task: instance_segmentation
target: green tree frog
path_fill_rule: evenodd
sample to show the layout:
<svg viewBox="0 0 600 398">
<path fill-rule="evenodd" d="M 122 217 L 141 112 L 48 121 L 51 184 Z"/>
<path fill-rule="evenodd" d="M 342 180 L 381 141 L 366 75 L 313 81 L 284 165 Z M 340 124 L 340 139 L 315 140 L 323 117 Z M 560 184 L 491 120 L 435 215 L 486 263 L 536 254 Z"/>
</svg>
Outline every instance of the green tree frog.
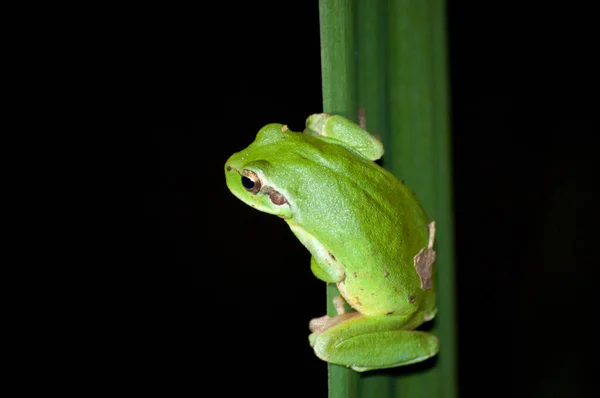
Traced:
<svg viewBox="0 0 600 398">
<path fill-rule="evenodd" d="M 231 192 L 242 201 L 258 210 L 281 217 L 311 254 L 311 269 L 316 277 L 328 283 L 335 283 L 341 295 L 335 299 L 338 316 L 325 316 L 311 320 L 309 342 L 318 358 L 328 362 L 343 365 L 358 371 L 395 367 L 419 362 L 435 355 L 440 347 L 436 335 L 414 329 L 436 315 L 434 276 L 434 248 L 435 223 L 429 222 L 415 195 L 398 179 L 374 162 L 383 155 L 383 147 L 380 141 L 357 124 L 339 115 L 315 114 L 308 117 L 304 132 L 294 132 L 281 124 L 269 124 L 260 129 L 253 143 L 228 159 L 225 165 L 226 183 Z M 356 311 L 344 312 L 344 301 Z"/>
</svg>

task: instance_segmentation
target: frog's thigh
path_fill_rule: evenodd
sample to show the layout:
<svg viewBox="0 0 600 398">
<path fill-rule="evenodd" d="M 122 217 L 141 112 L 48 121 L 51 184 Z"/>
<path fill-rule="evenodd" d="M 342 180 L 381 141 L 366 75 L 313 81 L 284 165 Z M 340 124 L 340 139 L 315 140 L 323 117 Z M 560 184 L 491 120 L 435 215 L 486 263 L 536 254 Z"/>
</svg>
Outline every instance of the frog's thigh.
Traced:
<svg viewBox="0 0 600 398">
<path fill-rule="evenodd" d="M 400 366 L 422 361 L 435 355 L 439 348 L 439 341 L 436 336 L 425 332 L 412 330 L 401 330 L 402 325 L 406 323 L 406 318 L 389 316 L 376 317 L 364 315 L 350 319 L 332 327 L 315 336 L 313 347 L 317 356 L 325 361 L 351 367 L 357 371 L 385 368 Z"/>
</svg>

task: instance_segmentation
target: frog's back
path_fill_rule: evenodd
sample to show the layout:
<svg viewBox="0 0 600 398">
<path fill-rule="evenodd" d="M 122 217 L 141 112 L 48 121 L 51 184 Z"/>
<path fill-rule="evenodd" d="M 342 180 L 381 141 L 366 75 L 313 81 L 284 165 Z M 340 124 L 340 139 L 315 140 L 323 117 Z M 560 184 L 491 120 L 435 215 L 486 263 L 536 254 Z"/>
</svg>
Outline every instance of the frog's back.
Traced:
<svg viewBox="0 0 600 398">
<path fill-rule="evenodd" d="M 349 303 L 363 313 L 371 315 L 383 315 L 399 312 L 415 312 L 421 309 L 426 311 L 434 305 L 433 290 L 424 291 L 414 265 L 414 256 L 428 244 L 428 219 L 414 194 L 401 182 L 390 173 L 375 163 L 343 146 L 315 141 L 311 151 L 302 151 L 305 162 L 310 160 L 315 166 L 309 175 L 297 175 L 296 193 L 304 204 L 294 211 L 294 220 L 321 242 L 346 269 L 345 279 L 337 285 Z"/>
</svg>

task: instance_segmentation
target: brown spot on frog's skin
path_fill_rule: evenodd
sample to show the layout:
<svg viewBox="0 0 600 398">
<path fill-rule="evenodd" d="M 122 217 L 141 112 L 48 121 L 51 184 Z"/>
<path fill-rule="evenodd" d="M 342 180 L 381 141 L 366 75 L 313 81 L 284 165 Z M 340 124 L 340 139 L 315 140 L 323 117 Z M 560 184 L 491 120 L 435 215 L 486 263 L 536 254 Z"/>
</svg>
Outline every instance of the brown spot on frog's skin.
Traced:
<svg viewBox="0 0 600 398">
<path fill-rule="evenodd" d="M 358 113 L 359 125 L 362 129 L 367 130 L 366 116 L 366 112 L 364 107 L 363 106 L 359 106 Z"/>
<path fill-rule="evenodd" d="M 415 296 L 412 295 L 408 297 L 409 304 L 410 303 L 414 303 L 415 301 Z"/>
<path fill-rule="evenodd" d="M 265 194 L 267 194 L 272 203 L 276 205 L 283 205 L 288 203 L 286 198 L 280 193 L 276 190 L 270 187 L 265 187 L 264 190 Z"/>
<path fill-rule="evenodd" d="M 389 275 L 389 272 L 385 271 L 387 272 L 384 272 L 384 276 L 386 279 Z"/>
<path fill-rule="evenodd" d="M 414 265 L 421 282 L 421 288 L 424 290 L 428 290 L 432 288 L 432 282 L 433 264 L 435 261 L 435 252 L 433 249 L 435 234 L 435 222 L 431 222 L 428 226 L 429 230 L 429 242 L 427 247 L 422 249 L 414 258 Z"/>
<path fill-rule="evenodd" d="M 330 252 L 328 252 L 329 256 L 335 261 L 336 261 L 336 257 Z"/>
<path fill-rule="evenodd" d="M 227 167 L 227 171 L 231 171 L 231 167 L 229 164 Z"/>
<path fill-rule="evenodd" d="M 354 271 L 353 275 L 356 279 L 357 276 L 357 273 L 355 272 Z"/>
<path fill-rule="evenodd" d="M 390 311 L 385 314 L 387 315 L 391 315 L 395 312 L 394 311 Z"/>
<path fill-rule="evenodd" d="M 287 125 L 283 125 L 281 128 L 281 132 L 284 132 L 289 130 L 288 126 Z"/>
</svg>

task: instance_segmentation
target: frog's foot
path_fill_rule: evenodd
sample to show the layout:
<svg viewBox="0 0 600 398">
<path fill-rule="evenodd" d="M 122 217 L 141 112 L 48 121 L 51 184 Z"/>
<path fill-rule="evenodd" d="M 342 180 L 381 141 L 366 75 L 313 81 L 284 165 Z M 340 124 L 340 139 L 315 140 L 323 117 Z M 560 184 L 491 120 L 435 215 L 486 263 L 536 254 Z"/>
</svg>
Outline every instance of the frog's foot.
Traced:
<svg viewBox="0 0 600 398">
<path fill-rule="evenodd" d="M 346 302 L 342 296 L 335 296 L 332 301 L 338 315 L 342 315 L 346 312 L 344 306 Z"/>
<path fill-rule="evenodd" d="M 368 370 L 394 367 L 406 365 L 422 361 L 435 355 L 439 349 L 439 341 L 437 337 L 431 334 L 420 331 L 402 329 L 408 320 L 404 317 L 398 316 L 367 316 L 357 313 L 351 313 L 342 315 L 325 320 L 326 328 L 321 331 L 314 331 L 309 338 L 316 355 L 322 360 L 346 366 L 360 372 Z M 349 314 L 358 314 L 350 318 L 340 319 Z"/>
<path fill-rule="evenodd" d="M 330 317 L 332 316 L 327 315 L 317 318 L 312 319 L 309 323 L 309 327 L 310 331 L 314 334 L 318 334 L 331 327 L 343 321 L 359 315 L 361 315 L 356 312 L 346 313 L 345 306 L 346 302 L 342 296 L 335 296 L 332 300 L 335 309 L 338 316 Z M 311 347 L 314 340 L 312 333 L 309 337 L 309 341 L 311 344 Z"/>
<path fill-rule="evenodd" d="M 313 318 L 309 323 L 309 328 L 312 333 L 309 336 L 309 342 L 312 347 L 316 339 L 318 335 L 319 335 L 328 329 L 349 319 L 361 316 L 361 314 L 357 312 L 351 312 L 349 313 L 345 313 L 335 316 L 331 316 L 327 315 L 317 318 Z"/>
</svg>

